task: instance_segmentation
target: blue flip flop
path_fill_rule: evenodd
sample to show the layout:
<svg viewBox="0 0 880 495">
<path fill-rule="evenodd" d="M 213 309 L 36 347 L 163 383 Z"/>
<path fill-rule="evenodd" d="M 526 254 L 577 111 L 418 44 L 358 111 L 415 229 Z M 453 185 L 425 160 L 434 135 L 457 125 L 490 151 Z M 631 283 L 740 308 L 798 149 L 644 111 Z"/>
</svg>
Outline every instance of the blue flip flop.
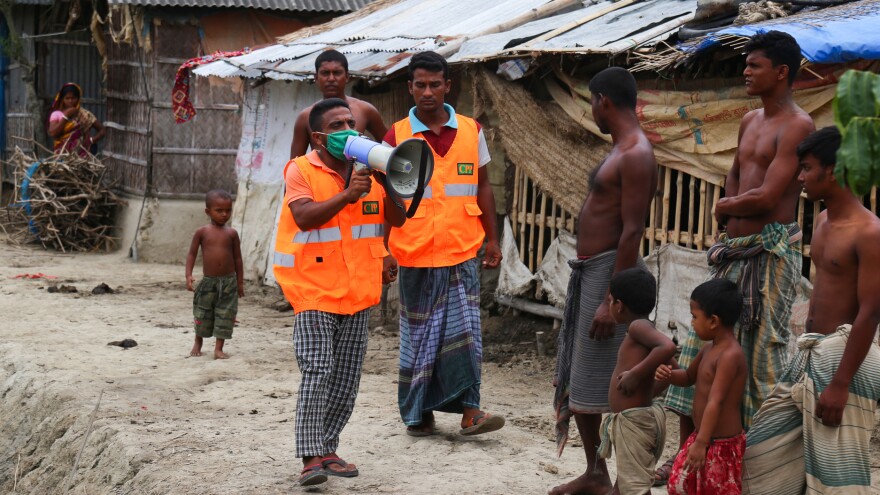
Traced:
<svg viewBox="0 0 880 495">
<path fill-rule="evenodd" d="M 324 469 L 323 464 L 314 464 L 314 465 L 306 467 L 302 470 L 299 480 L 299 486 L 311 486 L 321 484 L 328 481 L 327 473 Z"/>
</svg>

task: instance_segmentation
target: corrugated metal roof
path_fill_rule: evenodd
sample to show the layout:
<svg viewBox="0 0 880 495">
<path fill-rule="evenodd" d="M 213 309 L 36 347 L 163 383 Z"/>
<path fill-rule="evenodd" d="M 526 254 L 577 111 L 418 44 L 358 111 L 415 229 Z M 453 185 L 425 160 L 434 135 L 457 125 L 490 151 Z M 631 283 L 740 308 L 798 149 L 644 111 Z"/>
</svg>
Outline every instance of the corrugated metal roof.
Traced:
<svg viewBox="0 0 880 495">
<path fill-rule="evenodd" d="M 355 11 L 369 4 L 371 0 L 108 0 L 109 5 L 129 5 L 175 7 L 214 7 L 263 9 L 268 10 L 303 11 L 308 12 L 350 12 Z M 19 3 L 51 3 L 51 0 L 20 0 Z"/>
<path fill-rule="evenodd" d="M 347 55 L 350 74 L 362 77 L 383 78 L 406 66 L 409 57 L 418 51 L 435 50 L 449 57 L 451 62 L 514 56 L 521 53 L 551 52 L 556 53 L 617 53 L 637 47 L 656 44 L 693 19 L 697 9 L 697 0 L 601 0 L 589 3 L 540 0 L 483 0 L 478 10 L 472 3 L 459 0 L 386 0 L 372 5 L 369 12 L 355 13 L 335 20 L 332 28 L 318 32 L 292 35 L 286 42 L 246 55 L 205 65 L 193 71 L 199 75 L 257 77 L 261 75 L 274 79 L 299 80 L 312 78 L 314 55 L 323 49 L 333 47 Z M 524 18 L 551 4 L 564 8 L 579 7 L 574 11 L 526 23 Z M 514 26 L 501 33 L 493 34 L 507 25 Z"/>
<path fill-rule="evenodd" d="M 563 53 L 617 53 L 641 46 L 652 45 L 667 37 L 687 22 L 693 20 L 697 7 L 697 0 L 648 0 L 639 2 L 603 1 L 576 11 L 525 24 L 509 31 L 476 38 L 467 41 L 450 61 L 481 60 L 515 55 L 519 53 L 548 52 Z M 559 27 L 581 24 L 564 31 Z"/>
<path fill-rule="evenodd" d="M 334 27 L 311 35 L 299 35 L 287 42 L 243 56 L 204 65 L 193 72 L 200 75 L 255 77 L 253 73 L 262 73 L 267 77 L 281 79 L 310 79 L 314 71 L 314 57 L 317 52 L 332 47 L 348 55 L 350 73 L 356 76 L 382 78 L 406 66 L 409 57 L 417 51 L 432 50 L 454 52 L 467 37 L 489 33 L 506 23 L 534 17 L 534 13 L 547 6 L 556 7 L 579 5 L 579 1 L 551 0 L 481 0 L 478 8 L 475 3 L 459 0 L 388 0 L 371 5 L 369 12 L 351 14 L 334 21 Z M 266 62 L 273 62 L 269 68 Z"/>
</svg>

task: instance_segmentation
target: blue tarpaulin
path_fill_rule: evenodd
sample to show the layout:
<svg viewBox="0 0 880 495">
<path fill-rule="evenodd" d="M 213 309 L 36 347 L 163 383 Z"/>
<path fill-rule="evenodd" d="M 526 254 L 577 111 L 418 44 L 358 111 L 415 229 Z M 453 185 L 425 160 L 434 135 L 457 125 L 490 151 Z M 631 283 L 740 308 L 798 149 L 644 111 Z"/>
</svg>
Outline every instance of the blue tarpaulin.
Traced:
<svg viewBox="0 0 880 495">
<path fill-rule="evenodd" d="M 726 27 L 713 35 L 733 35 L 748 36 L 773 30 L 782 31 L 792 35 L 797 41 L 805 58 L 813 63 L 838 63 L 864 59 L 871 60 L 880 58 L 880 2 L 873 0 L 853 3 L 802 13 L 787 17 L 750 25 Z M 711 35 L 709 40 L 697 49 L 700 50 L 716 42 Z"/>
</svg>

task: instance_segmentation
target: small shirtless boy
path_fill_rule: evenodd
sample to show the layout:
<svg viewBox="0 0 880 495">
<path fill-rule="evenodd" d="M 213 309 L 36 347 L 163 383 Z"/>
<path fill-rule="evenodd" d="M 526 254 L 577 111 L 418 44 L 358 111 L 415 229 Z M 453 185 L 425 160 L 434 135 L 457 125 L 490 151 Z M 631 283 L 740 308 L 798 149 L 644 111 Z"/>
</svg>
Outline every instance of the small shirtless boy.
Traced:
<svg viewBox="0 0 880 495">
<path fill-rule="evenodd" d="M 642 268 L 636 267 L 621 271 L 610 280 L 609 309 L 616 323 L 628 325 L 627 332 L 620 346 L 608 398 L 612 412 L 602 422 L 602 442 L 598 451 L 601 458 L 610 458 L 612 443 L 616 453 L 618 477 L 611 494 L 639 495 L 649 494 L 653 482 L 654 466 L 662 453 L 665 441 L 665 411 L 660 404 L 652 404 L 655 371 L 659 366 L 672 361 L 676 348 L 670 339 L 658 331 L 647 317 L 656 304 L 656 281 L 651 273 Z"/>
<path fill-rule="evenodd" d="M 230 356 L 223 352 L 224 341 L 231 338 L 238 305 L 238 298 L 244 296 L 243 268 L 239 237 L 235 229 L 225 226 L 231 217 L 232 207 L 232 197 L 227 191 L 216 189 L 206 193 L 206 213 L 212 222 L 200 228 L 195 232 L 186 260 L 186 277 L 187 289 L 194 292 L 193 309 L 195 332 L 195 341 L 189 356 L 201 356 L 201 350 L 204 338 L 216 337 L 214 355 L 215 359 L 226 359 Z M 204 278 L 194 287 L 193 270 L 199 248 L 202 252 Z"/>
<path fill-rule="evenodd" d="M 673 495 L 698 494 L 705 495 L 738 495 L 742 489 L 742 461 L 745 448 L 745 438 L 741 415 L 741 408 L 747 374 L 745 354 L 733 333 L 733 328 L 740 316 L 743 303 L 741 294 L 736 284 L 726 279 L 713 279 L 698 286 L 691 294 L 692 327 L 697 336 L 706 343 L 687 369 L 674 369 L 666 364 L 658 366 L 655 376 L 658 381 L 665 381 L 681 387 L 696 385 L 693 406 L 696 431 L 690 435 L 675 459 L 668 483 L 668 494 Z"/>
</svg>

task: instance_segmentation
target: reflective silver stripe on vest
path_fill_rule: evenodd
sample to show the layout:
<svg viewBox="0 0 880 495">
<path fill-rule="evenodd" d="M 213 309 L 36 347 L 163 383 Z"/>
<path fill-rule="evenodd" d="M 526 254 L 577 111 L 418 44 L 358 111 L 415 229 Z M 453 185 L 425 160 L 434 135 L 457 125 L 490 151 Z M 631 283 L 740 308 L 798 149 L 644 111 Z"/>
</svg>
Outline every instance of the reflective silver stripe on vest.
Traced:
<svg viewBox="0 0 880 495">
<path fill-rule="evenodd" d="M 293 239 L 293 243 L 301 244 L 314 243 L 321 243 L 341 240 L 341 233 L 338 227 L 332 227 L 330 228 L 318 229 L 306 231 L 301 231 L 296 233 Z"/>
<path fill-rule="evenodd" d="M 450 197 L 475 196 L 477 195 L 478 186 L 475 184 L 446 184 L 444 187 L 445 196 Z"/>
<path fill-rule="evenodd" d="M 432 190 L 431 186 L 426 186 L 424 190 L 424 193 L 422 197 L 423 199 L 428 198 L 432 198 Z"/>
<path fill-rule="evenodd" d="M 384 235 L 384 224 L 366 224 L 364 225 L 358 225 L 352 226 L 352 239 L 373 238 L 382 238 Z"/>
<path fill-rule="evenodd" d="M 273 264 L 282 267 L 294 267 L 295 257 L 293 254 L 288 254 L 276 252 L 274 254 Z"/>
</svg>

